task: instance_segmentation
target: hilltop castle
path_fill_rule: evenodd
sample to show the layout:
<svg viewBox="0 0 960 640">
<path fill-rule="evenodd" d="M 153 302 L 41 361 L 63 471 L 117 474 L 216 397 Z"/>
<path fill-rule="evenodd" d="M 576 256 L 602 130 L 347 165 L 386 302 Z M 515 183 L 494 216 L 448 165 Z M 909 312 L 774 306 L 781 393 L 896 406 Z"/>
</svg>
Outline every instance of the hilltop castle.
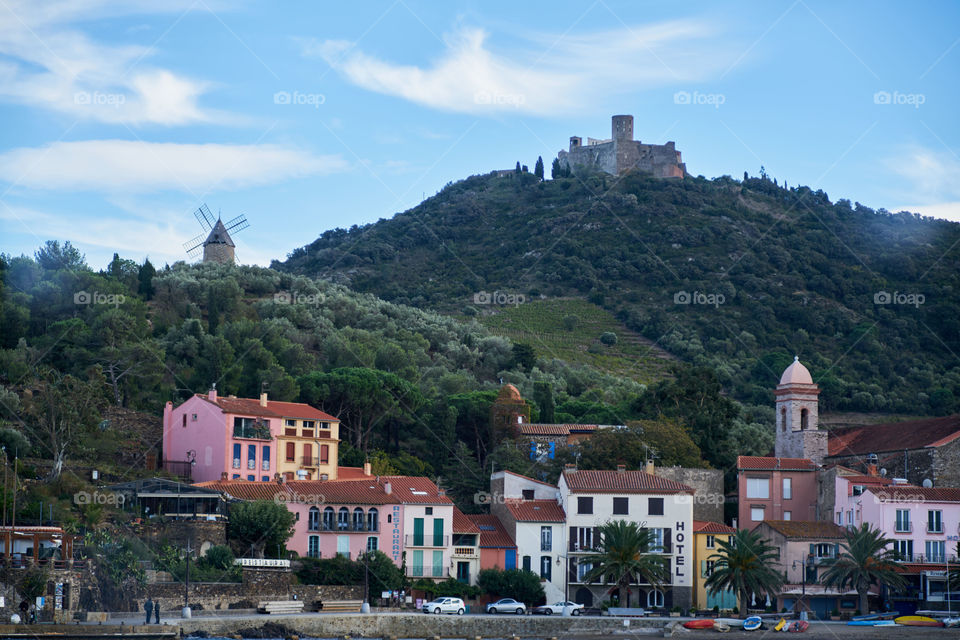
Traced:
<svg viewBox="0 0 960 640">
<path fill-rule="evenodd" d="M 672 140 L 663 145 L 644 144 L 633 138 L 633 115 L 614 115 L 612 119 L 612 138 L 605 140 L 587 138 L 587 145 L 582 144 L 582 138 L 575 136 L 570 138 L 569 151 L 559 151 L 558 160 L 562 168 L 601 170 L 614 175 L 633 169 L 651 173 L 656 177 L 668 178 L 675 177 L 682 178 L 686 173 L 685 165 L 681 159 L 681 153 L 675 149 L 675 144 Z"/>
</svg>

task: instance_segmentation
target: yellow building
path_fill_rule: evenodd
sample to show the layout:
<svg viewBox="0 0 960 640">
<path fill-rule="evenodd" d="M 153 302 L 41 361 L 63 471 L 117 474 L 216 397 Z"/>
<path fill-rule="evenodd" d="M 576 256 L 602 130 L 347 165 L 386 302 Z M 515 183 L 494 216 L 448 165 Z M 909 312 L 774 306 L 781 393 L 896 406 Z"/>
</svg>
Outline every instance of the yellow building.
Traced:
<svg viewBox="0 0 960 640">
<path fill-rule="evenodd" d="M 731 527 L 721 523 L 694 520 L 693 524 L 694 542 L 694 562 L 697 569 L 695 573 L 696 578 L 694 594 L 694 606 L 699 610 L 711 609 L 715 606 L 719 606 L 721 610 L 726 609 L 731 609 L 737 605 L 736 594 L 730 591 L 717 594 L 709 594 L 704 583 L 712 572 L 715 560 L 709 559 L 719 551 L 718 541 L 727 541 L 737 531 Z"/>
<path fill-rule="evenodd" d="M 280 431 L 276 434 L 277 446 L 277 471 L 288 480 L 338 480 L 338 465 L 339 421 L 334 417 L 317 410 L 312 410 L 309 415 L 294 416 L 284 415 Z"/>
</svg>

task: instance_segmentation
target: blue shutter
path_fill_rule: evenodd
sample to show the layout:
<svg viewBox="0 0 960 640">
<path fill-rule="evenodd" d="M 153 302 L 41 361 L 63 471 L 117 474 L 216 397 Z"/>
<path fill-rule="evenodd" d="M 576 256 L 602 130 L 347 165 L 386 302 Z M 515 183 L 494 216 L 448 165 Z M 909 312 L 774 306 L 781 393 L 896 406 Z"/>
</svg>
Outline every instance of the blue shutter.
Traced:
<svg viewBox="0 0 960 640">
<path fill-rule="evenodd" d="M 552 441 L 549 444 L 549 459 L 554 459 L 555 455 L 555 453 L 556 443 Z"/>
<path fill-rule="evenodd" d="M 535 441 L 531 441 L 530 446 L 530 454 L 529 454 L 531 459 L 536 459 L 537 451 L 537 445 Z"/>
<path fill-rule="evenodd" d="M 516 569 L 516 553 L 517 553 L 515 549 L 507 549 L 505 555 L 505 569 L 508 570 L 512 569 Z"/>
</svg>

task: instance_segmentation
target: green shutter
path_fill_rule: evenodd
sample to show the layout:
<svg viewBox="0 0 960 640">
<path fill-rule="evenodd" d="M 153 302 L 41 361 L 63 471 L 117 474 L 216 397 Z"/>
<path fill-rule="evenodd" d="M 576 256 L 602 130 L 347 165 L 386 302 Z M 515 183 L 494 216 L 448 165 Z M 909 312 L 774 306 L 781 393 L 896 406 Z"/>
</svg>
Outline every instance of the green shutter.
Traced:
<svg viewBox="0 0 960 640">
<path fill-rule="evenodd" d="M 433 536 L 434 538 L 432 546 L 445 546 L 443 538 L 444 536 L 444 526 L 442 518 L 434 518 L 433 523 Z"/>
<path fill-rule="evenodd" d="M 423 546 L 424 542 L 424 518 L 415 518 L 414 521 L 413 546 Z"/>
<path fill-rule="evenodd" d="M 423 577 L 423 550 L 413 550 L 413 575 L 416 577 Z"/>
<path fill-rule="evenodd" d="M 707 567 L 706 560 L 701 560 L 701 577 L 705 578 L 706 576 L 707 578 Z"/>
<path fill-rule="evenodd" d="M 434 550 L 433 553 L 433 566 L 432 577 L 442 577 L 444 567 L 443 558 L 443 550 Z M 441 523 L 443 521 L 438 519 Z"/>
</svg>

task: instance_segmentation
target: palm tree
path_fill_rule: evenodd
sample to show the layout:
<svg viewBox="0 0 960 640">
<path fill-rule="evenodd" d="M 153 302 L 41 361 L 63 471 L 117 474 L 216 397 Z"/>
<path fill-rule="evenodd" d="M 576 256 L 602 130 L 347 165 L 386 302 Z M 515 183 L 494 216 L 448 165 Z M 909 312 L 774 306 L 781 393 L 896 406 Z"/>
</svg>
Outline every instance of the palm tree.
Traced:
<svg viewBox="0 0 960 640">
<path fill-rule="evenodd" d="M 906 581 L 897 570 L 896 553 L 887 546 L 893 541 L 885 537 L 879 529 L 873 528 L 869 523 L 864 523 L 859 528 L 849 529 L 845 535 L 846 541 L 841 543 L 839 556 L 834 559 L 828 559 L 825 564 L 827 568 L 821 579 L 822 585 L 842 590 L 848 587 L 856 590 L 859 596 L 859 608 L 862 614 L 869 614 L 868 601 L 868 593 L 871 586 L 875 585 L 899 588 L 905 585 Z"/>
<path fill-rule="evenodd" d="M 740 529 L 727 540 L 717 539 L 718 551 L 709 557 L 715 562 L 713 571 L 704 584 L 713 595 L 729 590 L 737 594 L 740 608 L 745 608 L 750 593 L 756 594 L 765 593 L 775 597 L 785 581 L 784 576 L 772 566 L 778 558 L 777 550 L 756 532 Z"/>
<path fill-rule="evenodd" d="M 625 597 L 630 583 L 650 584 L 659 589 L 667 577 L 666 557 L 660 553 L 654 553 L 649 551 L 657 539 L 653 530 L 642 528 L 638 523 L 621 520 L 607 522 L 600 527 L 601 538 L 597 550 L 601 555 L 589 559 L 594 566 L 583 578 L 583 582 L 590 582 L 602 576 L 606 582 L 613 582 L 617 587 L 621 605 L 626 602 Z"/>
</svg>

